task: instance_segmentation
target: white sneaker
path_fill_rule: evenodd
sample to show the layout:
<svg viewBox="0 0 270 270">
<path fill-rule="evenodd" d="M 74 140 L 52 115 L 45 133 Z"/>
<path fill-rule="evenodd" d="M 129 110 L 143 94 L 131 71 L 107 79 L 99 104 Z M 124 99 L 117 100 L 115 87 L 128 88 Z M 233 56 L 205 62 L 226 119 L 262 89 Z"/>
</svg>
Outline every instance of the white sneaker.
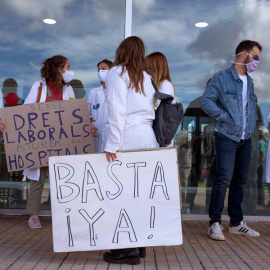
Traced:
<svg viewBox="0 0 270 270">
<path fill-rule="evenodd" d="M 28 219 L 28 224 L 30 228 L 34 229 L 38 229 L 42 228 L 42 225 L 41 224 L 38 216 L 30 216 L 29 221 Z"/>
<path fill-rule="evenodd" d="M 218 222 L 216 222 L 212 224 L 208 229 L 208 234 L 212 239 L 217 240 L 223 240 L 221 241 L 225 240 L 225 238 L 222 232 L 223 228 Z"/>
<path fill-rule="evenodd" d="M 250 228 L 242 221 L 241 222 L 239 226 L 230 227 L 232 226 L 229 227 L 229 233 L 238 234 L 240 234 L 249 236 L 256 237 L 260 236 L 260 233 Z"/>
</svg>

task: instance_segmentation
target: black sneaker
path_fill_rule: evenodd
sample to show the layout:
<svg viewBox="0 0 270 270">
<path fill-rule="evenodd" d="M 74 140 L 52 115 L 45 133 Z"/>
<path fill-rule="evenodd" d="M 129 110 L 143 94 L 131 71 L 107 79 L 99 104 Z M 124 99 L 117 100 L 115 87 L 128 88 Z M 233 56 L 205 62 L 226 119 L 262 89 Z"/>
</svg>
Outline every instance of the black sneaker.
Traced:
<svg viewBox="0 0 270 270">
<path fill-rule="evenodd" d="M 106 252 L 103 256 L 104 261 L 114 264 L 124 264 L 135 265 L 140 264 L 140 253 L 138 248 L 130 248 L 128 249 L 121 249 L 111 250 L 110 252 Z"/>
<path fill-rule="evenodd" d="M 145 247 L 141 247 L 137 249 L 139 249 L 140 256 L 141 258 L 145 258 L 146 256 L 146 248 Z"/>
</svg>

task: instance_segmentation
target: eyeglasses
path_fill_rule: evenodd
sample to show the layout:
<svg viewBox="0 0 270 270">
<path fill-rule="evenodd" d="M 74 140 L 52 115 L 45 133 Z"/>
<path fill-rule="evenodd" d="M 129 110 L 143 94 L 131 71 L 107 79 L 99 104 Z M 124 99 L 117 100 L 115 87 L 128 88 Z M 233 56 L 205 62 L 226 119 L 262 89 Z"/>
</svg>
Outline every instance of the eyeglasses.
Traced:
<svg viewBox="0 0 270 270">
<path fill-rule="evenodd" d="M 254 60 L 258 60 L 259 62 L 259 56 L 254 56 L 253 58 Z"/>
<path fill-rule="evenodd" d="M 259 56 L 255 55 L 256 56 L 253 56 L 249 53 L 247 54 L 255 60 L 259 61 Z"/>
</svg>

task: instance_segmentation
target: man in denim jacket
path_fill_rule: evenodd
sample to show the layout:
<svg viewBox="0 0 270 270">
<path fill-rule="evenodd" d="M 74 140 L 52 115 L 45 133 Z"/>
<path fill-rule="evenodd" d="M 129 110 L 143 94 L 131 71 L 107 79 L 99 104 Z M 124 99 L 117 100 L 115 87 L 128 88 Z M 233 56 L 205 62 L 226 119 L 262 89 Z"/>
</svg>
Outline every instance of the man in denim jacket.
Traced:
<svg viewBox="0 0 270 270">
<path fill-rule="evenodd" d="M 251 153 L 251 135 L 257 122 L 256 98 L 254 91 L 253 81 L 247 73 L 255 70 L 259 62 L 259 57 L 262 47 L 257 41 L 243 40 L 237 47 L 235 52 L 236 60 L 232 66 L 216 73 L 209 82 L 203 95 L 200 103 L 201 109 L 216 120 L 215 136 L 216 152 L 216 178 L 212 187 L 211 198 L 209 209 L 210 225 L 208 233 L 211 238 L 217 240 L 225 240 L 222 230 L 221 221 L 221 216 L 224 206 L 224 202 L 227 188 L 229 187 L 228 208 L 228 212 L 230 219 L 229 233 L 239 234 L 251 236 L 260 236 L 259 233 L 249 228 L 243 221 L 243 214 L 241 206 L 243 199 L 243 188 L 246 182 Z"/>
</svg>

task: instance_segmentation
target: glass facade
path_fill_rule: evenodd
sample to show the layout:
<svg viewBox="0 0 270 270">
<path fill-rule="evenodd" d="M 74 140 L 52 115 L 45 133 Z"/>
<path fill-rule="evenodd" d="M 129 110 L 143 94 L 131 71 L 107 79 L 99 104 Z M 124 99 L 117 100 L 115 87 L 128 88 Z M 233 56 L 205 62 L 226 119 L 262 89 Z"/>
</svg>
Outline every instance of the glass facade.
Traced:
<svg viewBox="0 0 270 270">
<path fill-rule="evenodd" d="M 190 214 L 207 214 L 212 184 L 215 176 L 214 120 L 210 118 L 200 109 L 199 102 L 207 81 L 215 72 L 231 65 L 235 49 L 239 42 L 245 39 L 257 40 L 263 47 L 259 68 L 251 76 L 254 80 L 255 90 L 258 100 L 258 107 L 263 119 L 252 138 L 252 152 L 251 163 L 243 206 L 245 215 L 254 215 L 265 216 L 270 214 L 269 199 L 270 187 L 262 181 L 264 148 L 267 137 L 261 126 L 267 126 L 266 118 L 270 98 L 268 86 L 269 76 L 267 61 L 269 53 L 267 38 L 270 7 L 270 1 L 262 0 L 219 1 L 209 0 L 192 1 L 186 0 L 135 0 L 131 1 L 117 0 L 60 0 L 56 1 L 26 0 L 0 0 L 0 51 L 1 55 L 0 82 L 4 98 L 9 92 L 17 93 L 19 97 L 18 105 L 22 104 L 34 82 L 39 79 L 40 62 L 53 55 L 62 54 L 68 58 L 75 73 L 75 79 L 72 83 L 77 98 L 87 97 L 90 89 L 99 85 L 96 66 L 99 61 L 105 58 L 113 61 L 116 48 L 124 38 L 125 26 L 125 5 L 132 2 L 132 34 L 143 38 L 148 52 L 161 51 L 167 58 L 175 91 L 176 100 L 183 104 L 185 111 L 182 125 L 173 142 L 178 149 L 180 163 L 179 168 L 181 178 L 183 213 Z M 1 137 L 0 209 L 24 209 L 27 198 L 28 182 L 24 180 L 21 172 L 7 173 L 3 141 Z M 42 198 L 43 209 L 50 209 L 49 198 L 49 183 L 46 182 Z M 47 18 L 56 19 L 56 24 L 49 25 L 42 21 Z M 208 26 L 204 28 L 195 27 L 196 22 L 207 22 Z"/>
</svg>

